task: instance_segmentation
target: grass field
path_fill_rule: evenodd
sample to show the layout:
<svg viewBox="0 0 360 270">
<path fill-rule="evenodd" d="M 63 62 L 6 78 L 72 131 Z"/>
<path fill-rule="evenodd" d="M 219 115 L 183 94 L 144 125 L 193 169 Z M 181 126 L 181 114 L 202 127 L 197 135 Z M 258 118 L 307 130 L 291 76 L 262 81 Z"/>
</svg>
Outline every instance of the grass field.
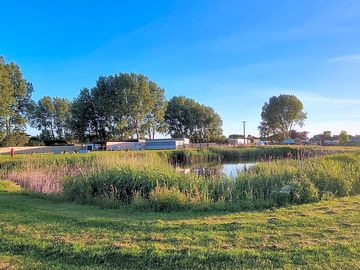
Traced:
<svg viewBox="0 0 360 270">
<path fill-rule="evenodd" d="M 360 196 L 346 197 L 318 203 L 259 211 L 233 213 L 217 212 L 204 212 L 200 213 L 188 212 L 156 213 L 152 212 L 130 212 L 123 210 L 106 210 L 94 207 L 69 203 L 56 203 L 19 192 L 19 188 L 10 182 L 0 181 L 0 269 L 277 269 L 360 269 Z"/>
</svg>

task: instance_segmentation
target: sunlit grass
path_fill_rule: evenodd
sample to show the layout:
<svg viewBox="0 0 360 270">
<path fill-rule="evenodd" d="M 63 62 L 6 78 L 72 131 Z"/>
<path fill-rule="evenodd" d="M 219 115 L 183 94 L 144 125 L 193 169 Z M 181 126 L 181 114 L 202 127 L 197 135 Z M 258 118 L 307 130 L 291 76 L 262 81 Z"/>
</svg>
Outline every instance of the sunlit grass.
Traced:
<svg viewBox="0 0 360 270">
<path fill-rule="evenodd" d="M 360 260 L 360 196 L 349 197 L 316 203 L 262 211 L 236 212 L 230 214 L 225 212 L 186 212 L 159 213 L 144 211 L 106 210 L 91 206 L 86 206 L 68 203 L 55 203 L 20 193 L 0 191 L 0 266 L 6 269 L 72 269 L 262 269 L 358 269 Z"/>
</svg>

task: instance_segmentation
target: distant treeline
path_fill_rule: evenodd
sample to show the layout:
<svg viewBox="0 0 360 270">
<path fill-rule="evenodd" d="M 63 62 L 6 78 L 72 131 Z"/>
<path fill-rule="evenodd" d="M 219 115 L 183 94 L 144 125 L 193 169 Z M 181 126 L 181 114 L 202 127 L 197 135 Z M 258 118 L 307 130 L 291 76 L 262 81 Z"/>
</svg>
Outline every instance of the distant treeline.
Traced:
<svg viewBox="0 0 360 270">
<path fill-rule="evenodd" d="M 168 134 L 174 137 L 187 137 L 193 142 L 206 142 L 223 140 L 221 117 L 211 108 L 200 104 L 192 99 L 181 96 L 166 100 L 165 95 L 165 90 L 142 74 L 128 73 L 121 73 L 109 76 L 100 76 L 92 89 L 83 88 L 75 99 L 71 101 L 65 98 L 45 96 L 41 98 L 36 102 L 31 99 L 33 89 L 32 85 L 24 79 L 18 66 L 14 63 L 6 63 L 4 58 L 0 58 L 0 91 L 1 95 L 0 108 L 0 145 L 7 146 L 18 146 L 29 144 L 29 139 L 25 132 L 27 125 L 40 130 L 38 138 L 32 138 L 30 144 L 40 144 L 44 141 L 55 140 L 63 140 L 77 142 L 126 139 L 133 138 L 154 138 L 155 133 Z"/>
</svg>

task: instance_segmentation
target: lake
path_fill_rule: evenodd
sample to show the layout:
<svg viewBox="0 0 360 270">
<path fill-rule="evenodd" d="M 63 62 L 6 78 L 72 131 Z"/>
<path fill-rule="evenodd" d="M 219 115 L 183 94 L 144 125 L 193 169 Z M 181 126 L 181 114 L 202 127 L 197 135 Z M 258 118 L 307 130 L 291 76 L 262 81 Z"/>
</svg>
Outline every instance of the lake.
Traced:
<svg viewBox="0 0 360 270">
<path fill-rule="evenodd" d="M 193 164 L 185 166 L 174 166 L 176 172 L 181 173 L 188 173 L 192 172 L 201 175 L 209 176 L 214 175 L 225 175 L 231 177 L 235 177 L 238 173 L 246 170 L 257 164 L 257 162 L 243 161 L 239 161 L 235 162 L 212 163 L 214 162 L 209 163 L 205 163 Z"/>
</svg>

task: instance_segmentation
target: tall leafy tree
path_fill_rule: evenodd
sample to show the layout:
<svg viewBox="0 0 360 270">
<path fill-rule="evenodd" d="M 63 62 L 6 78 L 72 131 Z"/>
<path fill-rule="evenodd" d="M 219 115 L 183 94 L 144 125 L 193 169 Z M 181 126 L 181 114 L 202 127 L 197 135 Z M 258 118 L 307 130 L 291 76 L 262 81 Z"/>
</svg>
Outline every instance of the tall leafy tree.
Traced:
<svg viewBox="0 0 360 270">
<path fill-rule="evenodd" d="M 23 77 L 19 67 L 15 63 L 11 62 L 7 64 L 4 58 L 0 56 L 0 130 L 0 143 L 4 145 L 8 145 L 7 141 L 12 144 L 17 141 L 10 138 L 15 137 L 24 136 L 25 129 L 27 120 L 29 107 L 31 103 L 31 95 L 33 91 L 32 85 L 26 81 Z M 25 140 L 18 140 L 19 142 Z"/>
<path fill-rule="evenodd" d="M 102 140 L 134 137 L 139 138 L 146 136 L 153 137 L 155 133 L 163 131 L 164 115 L 166 105 L 166 101 L 164 95 L 164 90 L 155 83 L 142 74 L 126 73 L 121 73 L 111 76 L 102 76 L 98 79 L 95 87 L 90 90 L 82 91 L 77 99 L 75 99 L 72 105 L 72 118 L 71 123 L 72 129 L 78 138 L 82 140 L 86 137 L 92 139 L 96 138 Z"/>
<path fill-rule="evenodd" d="M 84 142 L 89 141 L 93 138 L 97 138 L 98 136 L 97 123 L 97 119 L 96 115 L 95 110 L 94 100 L 89 89 L 85 88 L 80 91 L 80 93 L 77 98 L 75 98 L 71 105 L 70 109 L 70 113 L 71 117 L 69 122 L 69 126 L 74 137 L 79 140 Z"/>
<path fill-rule="evenodd" d="M 31 119 L 31 126 L 37 128 L 40 132 L 41 130 L 41 138 L 44 140 L 54 140 L 55 138 L 55 125 L 54 121 L 55 109 L 52 98 L 49 96 L 43 96 L 35 105 L 33 109 L 33 111 Z"/>
<path fill-rule="evenodd" d="M 70 101 L 64 98 L 55 97 L 54 99 L 53 97 L 53 102 L 55 111 L 54 116 L 55 132 L 57 136 L 58 139 L 70 139 L 70 133 L 69 124 L 71 113 L 70 108 L 71 104 Z"/>
<path fill-rule="evenodd" d="M 222 122 L 221 117 L 211 108 L 198 103 L 194 100 L 183 96 L 174 97 L 168 102 L 167 111 L 166 109 L 165 119 L 169 129 L 169 134 L 173 137 L 186 137 L 190 139 L 194 142 L 204 142 L 217 141 L 222 135 L 222 128 L 221 130 Z"/>
<path fill-rule="evenodd" d="M 340 143 L 344 144 L 348 142 L 349 142 L 349 136 L 347 132 L 348 131 L 341 131 L 339 137 L 339 139 Z"/>
<path fill-rule="evenodd" d="M 68 130 L 68 124 L 70 117 L 70 102 L 66 99 L 57 97 L 53 98 L 49 96 L 44 96 L 34 105 L 31 120 L 31 125 L 41 131 L 41 138 L 44 140 L 65 139 L 68 138 L 69 133 Z"/>
<path fill-rule="evenodd" d="M 149 83 L 150 90 L 155 100 L 154 104 L 150 111 L 145 117 L 145 126 L 147 130 L 148 136 L 150 139 L 154 139 L 156 133 L 166 133 L 168 127 L 164 120 L 167 104 L 164 93 L 165 93 L 165 90 L 157 86 L 153 81 Z"/>
<path fill-rule="evenodd" d="M 261 115 L 262 121 L 258 128 L 260 132 L 263 137 L 275 135 L 279 140 L 290 137 L 290 131 L 298 124 L 301 128 L 304 124 L 304 120 L 308 117 L 304 111 L 303 113 L 303 105 L 301 101 L 294 95 L 290 95 L 282 94 L 282 95 L 270 97 L 269 102 L 266 102 L 262 108 L 262 111 Z"/>
</svg>

